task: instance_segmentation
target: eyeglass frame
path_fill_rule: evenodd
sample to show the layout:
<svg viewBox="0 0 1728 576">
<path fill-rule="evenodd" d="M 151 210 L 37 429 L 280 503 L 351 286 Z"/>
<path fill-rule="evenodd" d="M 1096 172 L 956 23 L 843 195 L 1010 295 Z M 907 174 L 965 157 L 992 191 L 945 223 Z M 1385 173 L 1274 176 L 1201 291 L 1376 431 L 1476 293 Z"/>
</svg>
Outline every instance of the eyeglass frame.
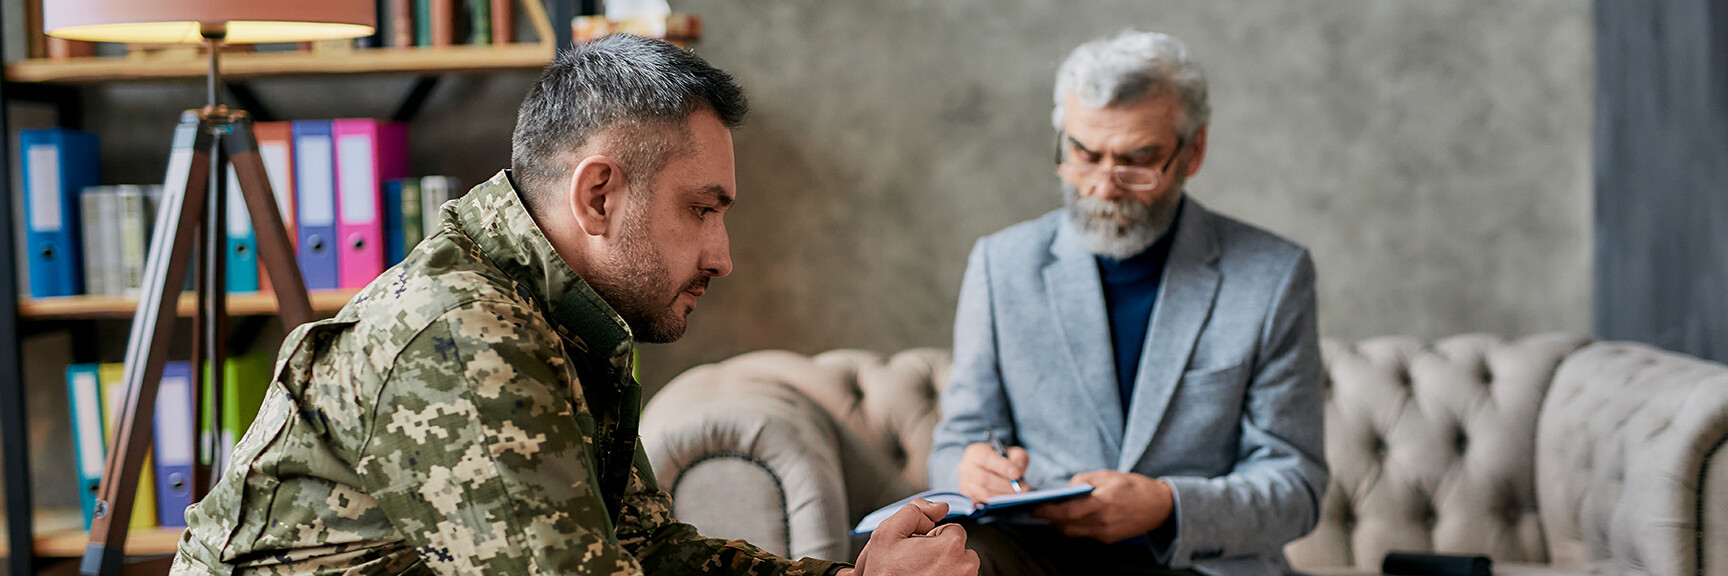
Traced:
<svg viewBox="0 0 1728 576">
<path fill-rule="evenodd" d="M 1186 145 L 1186 138 L 1179 135 L 1177 139 L 1177 144 L 1163 166 L 1155 170 L 1145 166 L 1123 165 L 1119 164 L 1111 167 L 1109 171 L 1110 180 L 1117 185 L 1127 190 L 1140 191 L 1147 191 L 1155 189 L 1167 175 L 1168 171 L 1174 160 L 1184 149 Z M 1119 180 L 1123 171 L 1140 171 L 1148 170 L 1156 177 L 1150 185 L 1132 185 Z M 1062 166 L 1067 165 L 1064 161 L 1064 149 L 1063 142 L 1066 135 L 1065 130 L 1059 130 L 1056 135 L 1055 158 L 1058 178 L 1063 178 L 1062 171 Z M 1093 167 L 1092 174 L 1089 179 L 1095 179 L 1097 170 L 1103 166 L 1099 164 L 1091 164 Z"/>
</svg>

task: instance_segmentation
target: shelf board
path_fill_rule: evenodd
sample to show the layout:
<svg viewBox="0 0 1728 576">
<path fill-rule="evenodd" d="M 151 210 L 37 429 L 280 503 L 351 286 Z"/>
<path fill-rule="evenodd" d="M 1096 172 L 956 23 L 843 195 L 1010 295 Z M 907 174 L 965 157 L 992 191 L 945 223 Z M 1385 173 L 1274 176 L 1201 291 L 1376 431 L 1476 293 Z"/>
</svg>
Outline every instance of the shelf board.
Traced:
<svg viewBox="0 0 1728 576">
<path fill-rule="evenodd" d="M 33 548 L 35 555 L 43 557 L 77 558 L 83 556 L 88 540 L 88 532 L 82 529 L 82 513 L 76 509 L 39 510 L 34 514 L 35 534 Z M 174 554 L 183 528 L 152 528 L 144 530 L 133 529 L 128 533 L 126 555 L 149 555 Z M 6 557 L 5 551 L 0 549 L 0 557 Z"/>
<path fill-rule="evenodd" d="M 327 51 L 240 52 L 222 54 L 223 79 L 259 77 L 353 74 L 433 74 L 463 72 L 538 71 L 549 62 L 554 51 L 548 43 L 519 43 L 503 45 L 363 49 Z M 8 81 L 30 83 L 81 84 L 111 81 L 204 79 L 208 72 L 208 61 L 202 57 L 181 56 L 96 57 L 55 60 L 35 59 L 16 62 L 5 66 Z"/>
<path fill-rule="evenodd" d="M 136 298 L 105 296 L 69 296 L 37 299 L 22 298 L 18 304 L 18 317 L 24 320 L 123 319 L 132 317 L 136 310 L 138 302 Z M 277 314 L 276 298 L 270 293 L 230 294 L 227 304 L 230 316 L 268 316 Z M 358 290 L 311 291 L 310 298 L 314 312 L 333 315 L 356 294 Z M 187 293 L 181 295 L 178 312 L 181 317 L 191 317 L 197 303 L 193 294 Z"/>
<path fill-rule="evenodd" d="M 184 529 L 158 527 L 144 530 L 132 529 L 128 533 L 125 554 L 131 556 L 146 555 L 175 554 L 178 542 Z M 46 557 L 80 557 L 84 555 L 88 541 L 88 532 L 80 529 L 38 533 L 34 539 L 34 551 L 37 556 Z"/>
</svg>

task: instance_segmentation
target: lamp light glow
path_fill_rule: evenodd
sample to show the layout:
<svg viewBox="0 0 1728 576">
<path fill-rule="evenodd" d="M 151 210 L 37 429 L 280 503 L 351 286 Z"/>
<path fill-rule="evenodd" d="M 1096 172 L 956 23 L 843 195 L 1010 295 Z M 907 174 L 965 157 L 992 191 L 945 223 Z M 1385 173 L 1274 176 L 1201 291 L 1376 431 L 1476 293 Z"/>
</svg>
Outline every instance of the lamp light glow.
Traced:
<svg viewBox="0 0 1728 576">
<path fill-rule="evenodd" d="M 371 35 L 375 30 L 375 2 L 362 0 L 55 0 L 43 5 L 44 29 L 49 36 L 84 41 L 172 44 L 204 42 L 202 30 L 206 28 L 224 30 L 221 41 L 228 44 L 291 42 L 349 38 Z"/>
</svg>

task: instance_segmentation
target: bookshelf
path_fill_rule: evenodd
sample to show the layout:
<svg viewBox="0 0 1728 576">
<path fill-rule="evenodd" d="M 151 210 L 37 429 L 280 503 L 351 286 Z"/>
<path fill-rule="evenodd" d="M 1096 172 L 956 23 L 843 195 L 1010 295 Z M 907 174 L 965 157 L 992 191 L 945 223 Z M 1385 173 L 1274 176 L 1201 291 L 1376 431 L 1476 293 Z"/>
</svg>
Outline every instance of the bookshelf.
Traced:
<svg viewBox="0 0 1728 576">
<path fill-rule="evenodd" d="M 230 80 L 264 77 L 387 74 L 431 75 L 457 73 L 527 71 L 538 70 L 550 61 L 553 51 L 550 45 L 537 43 L 481 46 L 464 45 L 415 48 L 384 48 L 329 51 L 257 52 L 223 53 L 222 76 Z M 13 82 L 75 85 L 122 81 L 172 80 L 202 80 L 208 72 L 208 62 L 201 58 L 87 57 L 58 60 L 40 59 L 23 60 L 6 66 L 6 78 Z"/>
<path fill-rule="evenodd" d="M 7 545 L 0 553 L 14 575 L 29 574 L 47 565 L 39 559 L 81 557 L 88 539 L 77 510 L 31 512 L 27 402 L 19 337 L 43 326 L 91 326 L 89 321 L 131 319 L 138 302 L 131 298 L 90 296 L 30 299 L 12 281 L 0 282 L 0 302 L 11 301 L 14 305 L 0 305 L 0 453 L 3 457 L 5 529 L 0 532 Z M 411 75 L 426 80 L 453 74 L 532 73 L 547 65 L 561 40 L 591 38 L 594 31 L 637 31 L 622 23 L 572 19 L 576 0 L 522 0 L 521 9 L 533 28 L 537 41 L 495 45 L 463 45 L 405 48 L 344 48 L 297 51 L 223 52 L 223 79 Z M 0 112 L 12 101 L 28 99 L 57 104 L 63 122 L 79 123 L 78 90 L 106 84 L 134 82 L 203 82 L 209 65 L 200 53 L 166 51 L 117 57 L 31 58 L 5 64 L 0 89 Z M 16 278 L 25 264 L 16 260 L 15 229 L 23 219 L 9 203 L 0 202 L 0 278 Z M 182 529 L 133 530 L 126 543 L 127 555 L 173 554 Z M 277 312 L 273 294 L 229 294 L 229 316 L 271 316 Z M 685 46 L 700 37 L 700 18 L 677 13 L 665 23 L 666 39 Z M 311 292 L 314 313 L 332 315 L 354 297 L 355 290 Z M 189 293 L 178 303 L 178 315 L 191 316 L 195 303 Z M 10 140 L 0 140 L 0 158 L 14 158 L 18 152 Z M 0 182 L 12 182 L 12 166 L 0 161 Z M 0 114 L 0 135 L 13 134 L 4 114 Z M 582 22 L 585 33 L 572 34 L 574 22 Z M 583 1 L 584 12 L 592 12 L 595 3 Z M 23 0 L 28 7 L 40 0 Z M 547 6 L 558 21 L 548 18 Z"/>
</svg>

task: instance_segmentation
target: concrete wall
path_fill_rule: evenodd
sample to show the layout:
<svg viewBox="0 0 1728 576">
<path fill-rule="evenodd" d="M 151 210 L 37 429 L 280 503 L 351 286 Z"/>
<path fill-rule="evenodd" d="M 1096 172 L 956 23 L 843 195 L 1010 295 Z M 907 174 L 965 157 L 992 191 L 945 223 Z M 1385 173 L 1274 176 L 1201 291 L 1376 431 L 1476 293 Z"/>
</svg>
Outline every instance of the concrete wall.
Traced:
<svg viewBox="0 0 1728 576">
<path fill-rule="evenodd" d="M 683 342 L 644 348 L 643 382 L 652 390 L 692 365 L 766 347 L 811 352 L 851 346 L 883 351 L 950 344 L 953 306 L 968 250 L 975 238 L 1058 207 L 1049 118 L 1053 70 L 1069 49 L 1082 41 L 1131 26 L 1170 32 L 1185 39 L 1210 72 L 1215 110 L 1208 164 L 1189 188 L 1202 202 L 1311 246 L 1320 271 L 1321 332 L 1349 340 L 1390 333 L 1435 337 L 1472 330 L 1508 334 L 1589 330 L 1592 40 L 1589 1 L 1565 0 L 1387 2 L 1382 0 L 1042 1 L 930 0 L 816 1 L 682 0 L 676 8 L 704 16 L 707 27 L 698 52 L 737 76 L 754 100 L 754 116 L 736 136 L 741 204 L 728 218 L 737 272 L 713 284 Z M 532 75 L 447 77 L 412 127 L 415 172 L 452 174 L 477 182 L 506 164 L 514 110 Z M 89 127 L 102 133 L 107 182 L 159 181 L 177 111 L 202 102 L 202 85 L 146 82 L 85 90 Z M 387 116 L 411 85 L 408 78 L 275 79 L 253 83 L 262 100 L 281 117 Z M 63 474 L 72 468 L 57 367 L 30 370 L 39 503 L 76 506 Z M 125 333 L 105 329 L 102 360 L 117 361 Z M 67 345 L 56 338 L 29 343 L 39 364 Z"/>
<path fill-rule="evenodd" d="M 688 366 L 767 346 L 814 352 L 841 346 L 885 350 L 950 344 L 953 305 L 968 250 L 977 237 L 1060 206 L 1052 164 L 1051 93 L 1054 68 L 1078 42 L 1133 26 L 1183 37 L 1209 72 L 1215 108 L 1208 163 L 1189 189 L 1203 203 L 1307 244 L 1318 262 L 1322 334 L 1348 340 L 1390 333 L 1434 337 L 1475 330 L 1509 334 L 1589 330 L 1592 41 L 1589 2 L 1579 0 L 1482 3 L 1455 1 L 1277 0 L 1024 2 L 888 0 L 869 2 L 685 0 L 677 8 L 704 15 L 707 28 L 698 52 L 738 77 L 754 99 L 755 115 L 737 137 L 741 207 L 729 217 L 736 268 L 733 278 L 715 282 L 683 342 L 645 350 L 644 380 L 656 386 Z"/>
</svg>

